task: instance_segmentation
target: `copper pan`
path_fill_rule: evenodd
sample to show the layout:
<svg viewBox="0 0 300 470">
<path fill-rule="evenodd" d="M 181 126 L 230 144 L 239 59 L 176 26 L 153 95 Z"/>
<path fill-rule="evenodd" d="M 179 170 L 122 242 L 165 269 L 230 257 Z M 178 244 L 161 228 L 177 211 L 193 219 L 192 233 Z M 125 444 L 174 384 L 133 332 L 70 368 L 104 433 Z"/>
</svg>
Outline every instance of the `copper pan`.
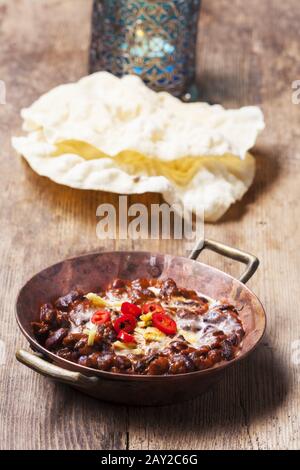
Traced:
<svg viewBox="0 0 300 470">
<path fill-rule="evenodd" d="M 70 385 L 87 394 L 102 400 L 129 405 L 162 405 L 191 399 L 204 392 L 224 375 L 225 371 L 244 358 L 255 349 L 264 334 L 266 322 L 265 312 L 259 300 L 245 285 L 256 270 L 259 263 L 257 258 L 247 253 L 210 240 L 204 240 L 194 249 L 189 258 L 145 252 L 103 252 L 88 254 L 63 261 L 42 271 L 29 280 L 21 290 L 17 299 L 16 314 L 18 325 L 35 352 L 28 352 L 24 350 L 18 350 L 16 356 L 19 361 L 43 375 Z M 106 288 L 116 277 L 130 280 L 141 277 L 152 278 L 173 278 L 179 286 L 194 289 L 215 299 L 225 299 L 241 308 L 240 314 L 246 333 L 238 356 L 229 362 L 222 362 L 210 369 L 191 373 L 166 376 L 154 376 L 128 375 L 101 371 L 81 366 L 58 357 L 41 346 L 33 336 L 31 322 L 38 319 L 40 305 L 67 293 L 75 287 L 87 292 Z M 246 264 L 246 270 L 239 280 L 215 268 L 197 261 L 198 256 L 205 247 L 224 256 Z"/>
</svg>

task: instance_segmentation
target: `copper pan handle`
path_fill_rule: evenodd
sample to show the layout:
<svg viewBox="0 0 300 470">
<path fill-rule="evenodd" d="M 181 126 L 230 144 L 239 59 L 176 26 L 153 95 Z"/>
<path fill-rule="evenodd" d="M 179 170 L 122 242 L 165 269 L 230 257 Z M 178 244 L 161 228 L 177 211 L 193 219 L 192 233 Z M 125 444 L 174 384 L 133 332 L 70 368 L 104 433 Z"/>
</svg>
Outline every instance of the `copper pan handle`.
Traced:
<svg viewBox="0 0 300 470">
<path fill-rule="evenodd" d="M 97 377 L 89 377 L 77 372 L 70 371 L 62 368 L 53 364 L 42 358 L 42 356 L 38 354 L 35 354 L 21 349 L 16 351 L 16 357 L 18 361 L 37 372 L 45 376 L 49 377 L 53 379 L 67 384 L 84 388 L 90 388 L 98 383 Z"/>
<path fill-rule="evenodd" d="M 216 241 L 206 239 L 197 243 L 196 247 L 192 251 L 189 257 L 191 259 L 196 260 L 204 249 L 208 249 L 214 252 L 222 255 L 226 257 L 240 262 L 246 265 L 246 269 L 239 279 L 242 283 L 246 284 L 249 279 L 253 276 L 257 269 L 259 265 L 259 261 L 257 257 L 248 253 Z"/>
</svg>

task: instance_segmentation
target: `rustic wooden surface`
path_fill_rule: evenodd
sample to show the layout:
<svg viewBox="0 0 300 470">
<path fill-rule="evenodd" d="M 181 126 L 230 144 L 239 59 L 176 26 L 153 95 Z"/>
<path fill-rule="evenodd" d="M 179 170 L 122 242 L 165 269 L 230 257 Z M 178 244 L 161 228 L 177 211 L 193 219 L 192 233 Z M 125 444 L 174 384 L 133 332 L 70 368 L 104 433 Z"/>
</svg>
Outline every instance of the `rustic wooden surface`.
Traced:
<svg viewBox="0 0 300 470">
<path fill-rule="evenodd" d="M 292 362 L 292 343 L 300 338 L 300 319 L 298 310 L 300 250 L 299 236 L 300 166 L 300 134 L 299 129 L 300 107 L 291 103 L 292 81 L 300 78 L 299 60 L 300 54 L 299 32 L 300 14 L 298 0 L 278 1 L 204 0 L 198 56 L 198 67 L 202 98 L 211 102 L 221 102 L 227 106 L 260 104 L 265 112 L 267 129 L 260 139 L 255 152 L 258 167 L 255 183 L 243 201 L 235 205 L 218 224 L 206 227 L 206 235 L 257 254 L 261 261 L 261 268 L 249 284 L 264 303 L 268 316 L 268 330 L 262 345 L 252 356 L 229 373 L 215 389 L 195 401 L 176 406 L 158 409 L 129 408 L 105 404 L 86 397 L 63 385 L 55 384 L 20 365 L 14 358 L 16 348 L 27 346 L 14 321 L 14 303 L 19 288 L 31 275 L 47 265 L 69 256 L 103 247 L 112 248 L 128 245 L 124 242 L 101 243 L 96 237 L 96 207 L 103 201 L 117 202 L 117 196 L 92 192 L 81 192 L 62 187 L 34 174 L 10 147 L 10 136 L 20 132 L 19 110 L 56 84 L 74 80 L 86 74 L 91 0 L 0 0 L 0 79 L 5 81 L 7 88 L 7 104 L 0 107 L 0 138 L 2 194 L 1 215 L 1 319 L 0 338 L 6 345 L 6 359 L 0 367 L 0 448 L 7 449 L 272 449 L 300 448 L 299 426 L 300 404 L 299 393 L 300 367 Z M 184 245 L 168 242 L 151 244 L 154 250 L 185 253 Z M 235 265 L 205 254 L 203 258 L 232 273 L 237 273 Z M 149 204 L 150 196 L 144 195 L 142 200 Z M 138 248 L 144 244 L 139 242 L 134 245 Z"/>
</svg>

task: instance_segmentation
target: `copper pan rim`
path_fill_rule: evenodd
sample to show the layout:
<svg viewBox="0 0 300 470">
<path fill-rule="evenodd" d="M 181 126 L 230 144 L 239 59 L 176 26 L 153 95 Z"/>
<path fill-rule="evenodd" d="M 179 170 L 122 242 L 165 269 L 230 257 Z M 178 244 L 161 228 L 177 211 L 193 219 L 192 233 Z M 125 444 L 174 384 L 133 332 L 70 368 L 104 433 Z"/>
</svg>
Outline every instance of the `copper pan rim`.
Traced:
<svg viewBox="0 0 300 470">
<path fill-rule="evenodd" d="M 102 251 L 100 252 L 94 252 L 72 257 L 48 267 L 31 277 L 29 281 L 20 289 L 17 299 L 16 306 L 16 319 L 19 327 L 23 334 L 29 342 L 33 349 L 37 351 L 43 355 L 45 359 L 51 362 L 57 362 L 58 358 L 55 354 L 41 346 L 32 335 L 28 333 L 22 322 L 20 303 L 24 292 L 35 278 L 42 275 L 50 269 L 58 268 L 63 263 L 71 263 L 75 261 L 80 261 L 91 255 L 96 256 L 115 256 L 118 254 L 123 257 L 134 255 L 140 257 L 159 257 L 163 258 L 171 256 L 183 264 L 187 262 L 192 263 L 204 271 L 206 270 L 215 273 L 216 277 L 224 277 L 236 284 L 240 285 L 240 288 L 247 292 L 250 298 L 255 299 L 255 303 L 259 306 L 262 314 L 262 322 L 258 331 L 256 331 L 257 337 L 254 343 L 249 347 L 239 353 L 236 357 L 229 361 L 224 361 L 217 363 L 214 367 L 204 370 L 186 373 L 182 374 L 170 375 L 151 376 L 138 374 L 126 374 L 103 371 L 79 365 L 63 358 L 59 358 L 59 362 L 65 365 L 65 370 L 72 370 L 84 374 L 82 375 L 99 377 L 106 379 L 128 382 L 128 381 L 153 382 L 171 381 L 185 377 L 207 376 L 212 374 L 217 371 L 221 371 L 230 367 L 244 359 L 255 350 L 261 341 L 265 333 L 266 327 L 266 316 L 265 311 L 258 297 L 243 283 L 232 276 L 219 269 L 198 261 L 193 256 L 192 260 L 182 256 L 177 256 L 160 253 L 156 253 L 143 251 L 111 251 L 107 252 Z M 218 242 L 206 241 L 213 244 Z M 240 260 L 232 256 L 232 259 Z M 207 246 L 204 245 L 200 251 Z M 257 266 L 252 269 L 257 270 Z"/>
</svg>

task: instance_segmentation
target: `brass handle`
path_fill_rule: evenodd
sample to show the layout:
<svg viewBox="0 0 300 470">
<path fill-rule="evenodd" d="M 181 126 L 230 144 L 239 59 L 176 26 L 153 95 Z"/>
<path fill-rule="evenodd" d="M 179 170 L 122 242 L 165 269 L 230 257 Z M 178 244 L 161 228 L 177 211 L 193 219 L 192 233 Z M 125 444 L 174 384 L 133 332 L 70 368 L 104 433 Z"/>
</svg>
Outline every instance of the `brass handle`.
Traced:
<svg viewBox="0 0 300 470">
<path fill-rule="evenodd" d="M 212 251 L 222 255 L 228 258 L 241 262 L 247 266 L 245 271 L 239 279 L 242 283 L 246 283 L 254 274 L 259 266 L 259 262 L 258 258 L 248 253 L 216 241 L 206 239 L 197 243 L 196 247 L 192 251 L 189 257 L 191 259 L 196 260 L 204 249 L 208 249 Z"/>
<path fill-rule="evenodd" d="M 17 350 L 16 355 L 17 360 L 28 367 L 39 373 L 43 375 L 59 381 L 70 385 L 74 385 L 85 388 L 90 388 L 98 383 L 98 377 L 89 377 L 77 372 L 70 371 L 62 368 L 53 364 L 42 358 L 42 356 L 37 354 L 32 353 L 21 349 L 22 350 Z"/>
</svg>

